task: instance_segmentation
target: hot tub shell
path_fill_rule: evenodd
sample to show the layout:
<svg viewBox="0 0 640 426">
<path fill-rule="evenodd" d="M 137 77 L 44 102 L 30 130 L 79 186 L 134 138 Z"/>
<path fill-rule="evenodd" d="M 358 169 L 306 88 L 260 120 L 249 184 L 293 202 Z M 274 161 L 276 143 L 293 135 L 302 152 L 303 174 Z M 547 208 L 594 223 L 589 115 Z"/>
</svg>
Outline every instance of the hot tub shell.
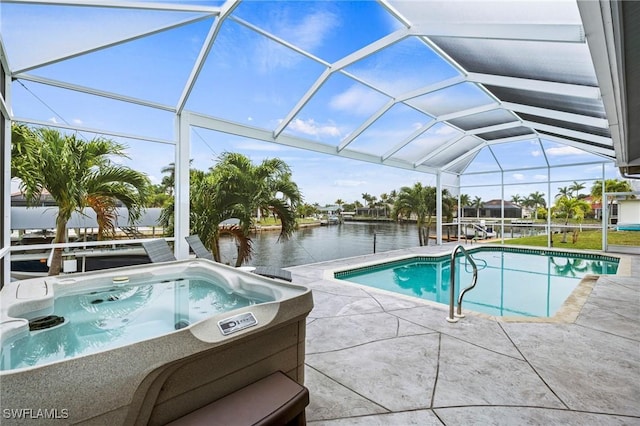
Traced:
<svg viewBox="0 0 640 426">
<path fill-rule="evenodd" d="M 304 384 L 304 365 L 306 318 L 313 306 L 311 291 L 307 288 L 263 277 L 213 262 L 198 259 L 116 269 L 69 276 L 50 277 L 14 282 L 2 288 L 0 319 L 3 340 L 16 338 L 25 332 L 29 319 L 51 312 L 55 295 L 80 286 L 90 288 L 97 283 L 123 276 L 182 274 L 192 271 L 214 275 L 226 283 L 231 289 L 246 290 L 273 295 L 276 300 L 218 314 L 174 332 L 117 348 L 37 366 L 0 372 L 3 424 L 19 424 L 37 418 L 46 419 L 48 423 L 115 424 L 165 424 L 262 378 L 276 371 L 282 371 L 300 384 Z M 217 321 L 245 312 L 252 312 L 257 320 L 257 325 L 223 336 Z"/>
</svg>

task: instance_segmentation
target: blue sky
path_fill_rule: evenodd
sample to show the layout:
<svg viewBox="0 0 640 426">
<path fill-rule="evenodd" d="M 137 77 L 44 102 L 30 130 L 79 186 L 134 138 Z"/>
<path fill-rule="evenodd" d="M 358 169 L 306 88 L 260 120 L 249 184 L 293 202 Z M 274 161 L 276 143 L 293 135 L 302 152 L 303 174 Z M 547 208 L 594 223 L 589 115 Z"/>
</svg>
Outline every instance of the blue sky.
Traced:
<svg viewBox="0 0 640 426">
<path fill-rule="evenodd" d="M 260 35 L 235 20 L 224 23 L 185 109 L 260 128 L 275 129 L 325 68 L 321 64 Z M 28 73 L 175 106 L 212 23 L 209 19 L 33 70 Z M 307 202 L 329 204 L 340 198 L 348 202 L 362 199 L 362 192 L 376 195 L 418 182 L 435 186 L 434 175 L 349 160 L 202 129 L 192 129 L 191 153 L 195 168 L 208 169 L 216 156 L 225 151 L 243 152 L 256 162 L 277 156 L 288 162 Z M 140 32 L 194 17 L 193 13 L 123 11 L 116 9 L 104 9 L 2 4 L 2 36 L 14 68 L 28 67 L 33 56 L 42 59 L 76 51 L 97 42 L 106 43 L 134 35 Z M 374 1 L 336 2 L 247 2 L 242 2 L 233 15 L 307 51 L 329 64 L 400 28 L 400 23 Z M 14 116 L 130 133 L 168 140 L 174 139 L 173 114 L 24 81 L 12 86 Z M 347 76 L 335 72 L 283 132 L 336 146 L 389 99 Z M 411 37 L 347 67 L 346 71 L 367 83 L 377 85 L 393 96 L 459 75 L 458 71 L 438 58 L 426 45 Z M 509 168 L 543 166 L 545 156 L 551 164 L 594 161 L 600 158 L 551 142 L 521 142 L 513 146 L 499 145 L 481 150 L 468 171 L 497 170 L 496 159 Z M 380 155 L 430 120 L 407 105 L 398 104 L 350 144 L 348 148 Z M 469 82 L 413 99 L 412 104 L 443 115 L 462 103 L 467 109 L 489 102 L 486 94 Z M 160 169 L 173 161 L 173 145 L 120 139 L 128 145 L 131 159 L 125 163 L 148 174 L 156 184 L 162 177 Z M 547 191 L 546 169 L 505 172 L 505 197 Z M 455 129 L 439 123 L 395 155 L 412 161 L 458 133 Z M 490 185 L 461 191 L 487 200 L 501 197 L 495 175 L 474 175 L 463 178 L 463 185 Z M 602 167 L 584 166 L 572 169 L 552 169 L 552 181 L 601 179 Z M 607 166 L 607 177 L 615 177 L 615 169 Z M 551 184 L 553 196 L 558 187 L 567 184 Z"/>
</svg>

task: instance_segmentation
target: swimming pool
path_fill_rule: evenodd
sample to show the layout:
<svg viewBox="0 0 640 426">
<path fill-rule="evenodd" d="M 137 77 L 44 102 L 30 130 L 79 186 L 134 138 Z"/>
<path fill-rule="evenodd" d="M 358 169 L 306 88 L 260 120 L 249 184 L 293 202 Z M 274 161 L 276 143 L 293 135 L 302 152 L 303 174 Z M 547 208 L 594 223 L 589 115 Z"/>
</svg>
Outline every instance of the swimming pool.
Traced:
<svg viewBox="0 0 640 426">
<path fill-rule="evenodd" d="M 619 258 L 594 254 L 570 253 L 557 251 L 496 247 L 482 247 L 468 250 L 478 265 L 478 285 L 465 295 L 463 305 L 465 309 L 496 316 L 523 317 L 552 317 L 587 274 L 616 274 Z M 450 290 L 450 255 L 436 257 L 418 256 L 334 272 L 334 278 L 448 305 Z M 461 284 L 463 288 L 471 284 L 472 268 L 462 256 L 456 259 L 456 296 Z"/>
</svg>

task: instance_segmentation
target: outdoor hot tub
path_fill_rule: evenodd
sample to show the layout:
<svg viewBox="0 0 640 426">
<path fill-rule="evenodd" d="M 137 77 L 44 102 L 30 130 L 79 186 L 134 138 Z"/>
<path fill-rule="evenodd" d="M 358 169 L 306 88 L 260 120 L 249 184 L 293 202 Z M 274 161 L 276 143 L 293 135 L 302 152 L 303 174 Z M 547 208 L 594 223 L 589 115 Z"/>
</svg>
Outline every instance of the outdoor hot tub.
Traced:
<svg viewBox="0 0 640 426">
<path fill-rule="evenodd" d="M 197 259 L 113 269 L 106 271 L 25 280 L 8 284 L 1 291 L 0 325 L 1 330 L 0 377 L 0 398 L 2 402 L 2 424 L 16 424 L 41 419 L 48 423 L 135 424 L 164 424 L 231 393 L 276 371 L 281 371 L 303 385 L 305 326 L 306 318 L 313 305 L 311 292 L 307 288 L 267 278 L 209 261 Z"/>
</svg>

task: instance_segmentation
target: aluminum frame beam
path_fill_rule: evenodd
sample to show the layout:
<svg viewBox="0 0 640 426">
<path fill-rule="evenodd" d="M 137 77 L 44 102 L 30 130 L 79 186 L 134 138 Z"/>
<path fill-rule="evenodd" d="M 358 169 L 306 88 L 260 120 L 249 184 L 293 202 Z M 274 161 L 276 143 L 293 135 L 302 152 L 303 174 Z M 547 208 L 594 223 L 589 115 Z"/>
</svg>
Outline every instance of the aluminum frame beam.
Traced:
<svg viewBox="0 0 640 426">
<path fill-rule="evenodd" d="M 390 100 L 371 116 L 355 130 L 349 134 L 347 138 L 341 142 L 337 148 L 338 152 L 342 151 L 345 148 L 352 142 L 383 115 L 392 107 L 397 103 L 393 100 Z"/>
<path fill-rule="evenodd" d="M 175 108 L 171 106 L 132 97 L 122 95 L 112 92 L 104 91 L 83 86 L 68 83 L 60 81 L 32 75 L 28 74 L 19 74 L 14 76 L 15 79 L 33 82 L 50 86 L 78 92 L 101 97 L 120 101 L 175 113 Z"/>
<path fill-rule="evenodd" d="M 591 134 L 555 126 L 548 125 L 527 120 L 523 120 L 523 125 L 527 127 L 545 132 L 549 132 L 573 138 L 584 140 L 603 145 L 611 145 L 613 150 L 611 138 Z"/>
<path fill-rule="evenodd" d="M 630 144 L 627 138 L 626 116 L 627 117 L 624 82 L 623 74 L 618 65 L 625 59 L 618 59 L 619 52 L 616 47 L 613 23 L 617 17 L 613 17 L 612 2 L 608 0 L 603 0 L 595 2 L 580 0 L 577 4 L 589 41 L 589 51 L 591 55 L 602 95 L 602 99 L 607 115 L 614 148 L 617 156 L 616 165 L 625 165 L 629 162 L 628 154 L 625 144 Z"/>
<path fill-rule="evenodd" d="M 478 128 L 472 129 L 465 132 L 465 134 L 470 135 L 478 135 L 478 134 L 509 129 L 518 127 L 522 127 L 522 122 L 518 120 L 519 121 L 513 121 L 505 123 Z"/>
<path fill-rule="evenodd" d="M 403 169 L 422 172 L 430 174 L 436 174 L 438 169 L 426 166 L 422 166 L 414 167 L 413 163 L 401 160 L 393 159 L 384 160 L 379 156 L 346 149 L 339 152 L 335 146 L 317 142 L 285 134 L 276 138 L 271 131 L 209 116 L 197 113 L 190 113 L 186 111 L 182 114 L 189 114 L 189 124 L 194 126 L 253 139 L 260 140 L 290 147 L 303 149 L 320 153 L 351 159 L 363 161 L 375 164 L 380 164 Z"/>
<path fill-rule="evenodd" d="M 590 126 L 606 129 L 610 128 L 608 120 L 584 115 L 555 110 L 554 110 L 509 102 L 502 102 L 502 107 L 506 110 L 518 113 L 522 113 L 575 123 Z"/>
<path fill-rule="evenodd" d="M 514 40 L 546 42 L 585 43 L 585 34 L 582 25 L 570 24 L 500 24 L 496 23 L 486 24 L 464 23 L 466 24 L 438 23 L 431 23 L 427 25 L 418 25 L 410 27 L 411 35 L 434 37 L 470 38 L 487 39 Z"/>
<path fill-rule="evenodd" d="M 29 119 L 27 118 L 13 117 L 12 121 L 44 127 L 52 127 L 90 133 L 100 135 L 105 135 L 129 139 L 145 141 L 171 145 L 175 145 L 175 141 L 164 139 L 119 132 L 93 128 L 57 123 L 53 123 L 49 121 L 45 121 Z"/>
<path fill-rule="evenodd" d="M 600 99 L 601 95 L 599 87 L 595 87 L 538 80 L 478 73 L 468 73 L 467 77 L 467 81 L 477 83 L 528 91 L 532 91 L 570 96 L 574 96 L 592 99 Z"/>
<path fill-rule="evenodd" d="M 589 145 L 571 140 L 566 139 L 550 135 L 540 135 L 539 138 L 545 140 L 547 140 L 565 145 L 570 146 L 595 155 L 606 158 L 607 160 L 612 161 L 615 156 L 615 152 L 613 147 L 609 148 L 602 147 Z M 574 166 L 572 164 L 568 166 Z"/>
<path fill-rule="evenodd" d="M 188 12 L 194 12 L 214 14 L 219 13 L 219 8 L 211 6 L 203 6 L 183 4 L 170 4 L 154 2 L 138 2 L 134 1 L 130 2 L 116 1 L 88 0 L 3 0 L 3 3 L 32 4 L 37 5 L 69 6 L 110 8 L 127 9 L 156 10 L 165 11 Z"/>
<path fill-rule="evenodd" d="M 313 84 L 292 110 L 286 116 L 273 132 L 275 138 L 277 138 L 295 117 L 333 73 L 340 70 L 389 46 L 396 43 L 410 35 L 407 29 L 401 29 L 381 38 L 358 50 L 331 64 Z"/>
<path fill-rule="evenodd" d="M 219 32 L 221 25 L 239 4 L 239 0 L 227 0 L 227 1 L 222 8 L 219 17 L 213 23 L 208 33 L 187 81 L 185 85 L 176 107 L 177 114 L 180 114 L 183 110 L 191 92 L 208 56 L 208 55 Z"/>
<path fill-rule="evenodd" d="M 465 134 L 461 134 L 445 142 L 440 146 L 433 150 L 423 157 L 414 163 L 415 168 L 416 167 L 422 164 L 432 158 L 443 152 L 465 137 Z"/>
<path fill-rule="evenodd" d="M 196 18 L 185 19 L 173 24 L 159 27 L 155 29 L 114 41 L 97 45 L 91 48 L 58 56 L 24 68 L 12 71 L 12 75 L 23 73 L 46 66 L 94 52 L 102 50 L 140 39 L 149 36 L 204 20 L 209 19 L 212 15 L 204 15 Z"/>
</svg>

